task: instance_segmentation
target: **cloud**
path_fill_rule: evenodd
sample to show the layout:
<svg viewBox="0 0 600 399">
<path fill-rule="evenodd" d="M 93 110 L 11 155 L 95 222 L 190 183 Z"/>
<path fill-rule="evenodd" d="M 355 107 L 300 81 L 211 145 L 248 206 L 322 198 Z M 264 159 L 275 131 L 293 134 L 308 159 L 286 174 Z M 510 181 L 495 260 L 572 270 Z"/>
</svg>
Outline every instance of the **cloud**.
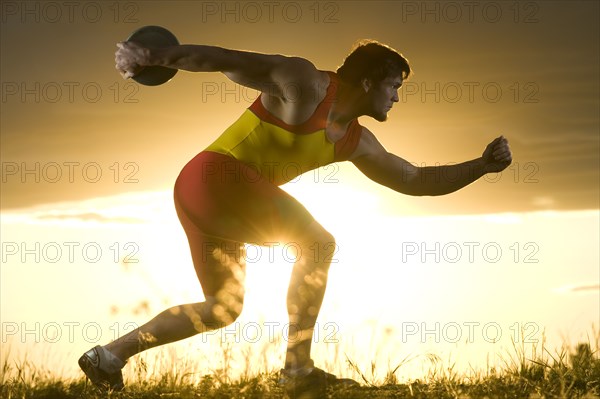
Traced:
<svg viewBox="0 0 600 399">
<path fill-rule="evenodd" d="M 108 216 L 97 213 L 90 212 L 86 213 L 53 213 L 37 215 L 35 219 L 46 220 L 77 220 L 87 222 L 112 223 L 122 223 L 131 224 L 144 223 L 144 220 L 137 218 L 121 216 Z"/>
<path fill-rule="evenodd" d="M 600 291 L 600 284 L 597 284 L 593 285 L 583 285 L 575 286 L 571 287 L 570 291 L 573 292 L 581 292 L 596 291 Z"/>
<path fill-rule="evenodd" d="M 600 291 L 600 284 L 596 283 L 584 283 L 586 284 L 571 285 L 559 287 L 555 291 L 559 293 L 589 293 L 596 292 Z"/>
</svg>

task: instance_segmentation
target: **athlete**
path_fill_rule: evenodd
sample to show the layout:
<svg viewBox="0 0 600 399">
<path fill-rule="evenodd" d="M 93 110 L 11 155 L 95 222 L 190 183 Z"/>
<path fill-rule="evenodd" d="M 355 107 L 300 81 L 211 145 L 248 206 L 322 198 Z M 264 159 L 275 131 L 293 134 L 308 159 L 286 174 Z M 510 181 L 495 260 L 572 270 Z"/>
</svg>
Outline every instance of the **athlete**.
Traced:
<svg viewBox="0 0 600 399">
<path fill-rule="evenodd" d="M 320 70 L 304 58 L 240 51 L 205 45 L 180 45 L 158 49 L 145 48 L 133 42 L 117 43 L 116 68 L 124 78 L 130 78 L 147 66 L 158 65 L 194 72 L 220 72 L 236 83 L 260 91 L 260 95 L 248 109 L 210 145 L 187 163 L 176 180 L 174 190 L 175 208 L 189 242 L 193 263 L 206 300 L 167 309 L 139 328 L 104 346 L 96 346 L 81 356 L 78 364 L 95 385 L 116 389 L 124 387 L 121 370 L 128 358 L 146 349 L 179 340 L 233 323 L 241 312 L 244 298 L 244 242 L 264 245 L 278 241 L 293 242 L 298 248 L 287 295 L 290 334 L 281 381 L 289 396 L 324 397 L 327 385 L 354 385 L 354 381 L 336 377 L 314 366 L 310 353 L 313 331 L 325 292 L 330 261 L 335 249 L 335 239 L 301 204 L 278 186 L 307 171 L 333 162 L 350 161 L 369 178 L 400 193 L 417 196 L 443 195 L 459 190 L 487 173 L 503 171 L 511 162 L 512 156 L 507 140 L 501 136 L 489 143 L 480 157 L 459 164 L 430 167 L 418 167 L 387 151 L 370 130 L 358 123 L 357 117 L 369 116 L 380 122 L 386 121 L 388 113 L 399 100 L 398 91 L 412 72 L 408 62 L 398 51 L 376 41 L 366 40 L 358 43 L 336 72 Z"/>
</svg>

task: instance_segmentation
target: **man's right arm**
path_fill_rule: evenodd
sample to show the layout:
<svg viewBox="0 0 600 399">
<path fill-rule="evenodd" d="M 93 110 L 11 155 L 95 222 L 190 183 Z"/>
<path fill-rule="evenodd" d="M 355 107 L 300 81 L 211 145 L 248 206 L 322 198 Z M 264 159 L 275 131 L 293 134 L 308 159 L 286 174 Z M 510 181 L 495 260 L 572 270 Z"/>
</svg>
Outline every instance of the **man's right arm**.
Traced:
<svg viewBox="0 0 600 399">
<path fill-rule="evenodd" d="M 508 145 L 508 141 L 502 136 L 497 138 L 488 145 L 481 157 L 461 163 L 448 165 L 419 167 L 412 164 L 402 158 L 387 151 L 376 138 L 367 128 L 363 127 L 361 141 L 352 161 L 367 177 L 376 182 L 404 194 L 416 196 L 432 196 L 445 195 L 456 191 L 468 185 L 489 172 L 499 172 L 506 168 L 512 162 L 512 155 Z"/>
<path fill-rule="evenodd" d="M 156 49 L 148 49 L 131 42 L 118 43 L 119 49 L 116 55 L 117 67 L 124 77 L 131 77 L 134 72 L 144 66 L 157 65 L 194 72 L 221 72 L 234 82 L 278 97 L 283 97 L 290 84 L 299 89 L 312 90 L 315 81 L 319 81 L 321 75 L 314 65 L 308 60 L 298 57 L 291 57 L 274 54 L 266 54 L 222 48 L 217 46 L 199 45 L 181 45 Z"/>
</svg>

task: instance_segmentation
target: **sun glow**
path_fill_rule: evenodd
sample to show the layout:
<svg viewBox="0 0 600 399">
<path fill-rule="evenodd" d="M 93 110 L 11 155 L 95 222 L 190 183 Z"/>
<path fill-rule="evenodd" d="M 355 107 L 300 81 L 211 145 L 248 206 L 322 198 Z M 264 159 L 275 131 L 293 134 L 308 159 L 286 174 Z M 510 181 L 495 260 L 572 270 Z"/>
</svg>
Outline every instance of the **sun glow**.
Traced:
<svg viewBox="0 0 600 399">
<path fill-rule="evenodd" d="M 329 371 L 345 373 L 340 353 L 349 353 L 354 360 L 367 364 L 374 360 L 381 364 L 428 351 L 447 354 L 461 344 L 461 362 L 485 365 L 487 354 L 500 352 L 524 328 L 528 338 L 542 339 L 542 330 L 548 345 L 561 342 L 565 334 L 587 331 L 598 313 L 598 303 L 588 299 L 598 291 L 598 215 L 597 211 L 520 213 L 494 215 L 409 217 L 389 216 L 381 206 L 378 197 L 356 185 L 328 184 L 306 181 L 285 186 L 336 239 L 337 248 L 330 268 L 328 285 L 315 336 L 315 361 L 330 365 Z M 187 240 L 174 211 L 170 190 L 96 199 L 79 203 L 67 203 L 2 214 L 2 308 L 4 337 L 16 354 L 26 352 L 31 340 L 23 339 L 21 327 L 40 328 L 48 323 L 65 329 L 60 338 L 48 336 L 50 330 L 39 330 L 37 344 L 53 343 L 52 349 L 77 354 L 93 344 L 104 344 L 170 306 L 204 300 L 193 268 Z M 286 293 L 293 264 L 293 250 L 283 242 L 271 247 L 247 246 L 246 300 L 239 322 L 228 330 L 175 345 L 180 357 L 191 351 L 213 359 L 222 339 L 233 339 L 243 351 L 263 350 L 271 365 L 282 362 L 287 319 Z M 418 377 L 425 367 L 421 361 L 403 369 L 403 375 Z M 65 372 L 78 373 L 74 361 L 71 368 L 60 365 Z M 90 338 L 90 330 L 81 330 L 94 324 L 98 333 Z M 65 328 L 75 324 L 70 339 Z M 567 233 L 575 228 L 579 237 Z M 557 232 L 563 233 L 557 246 Z"/>
</svg>

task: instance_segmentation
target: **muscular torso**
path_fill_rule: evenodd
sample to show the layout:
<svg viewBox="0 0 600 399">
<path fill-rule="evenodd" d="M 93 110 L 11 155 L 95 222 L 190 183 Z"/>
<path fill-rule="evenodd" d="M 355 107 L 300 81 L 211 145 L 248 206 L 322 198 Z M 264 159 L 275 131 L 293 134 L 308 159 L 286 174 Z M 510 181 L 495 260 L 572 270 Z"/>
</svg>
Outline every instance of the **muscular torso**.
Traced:
<svg viewBox="0 0 600 399">
<path fill-rule="evenodd" d="M 339 83 L 336 75 L 332 72 L 321 71 L 323 79 L 302 90 L 302 96 L 282 98 L 269 95 L 265 92 L 216 140 L 206 150 L 226 154 L 255 167 L 277 185 L 282 184 L 309 170 L 323 166 L 333 162 L 348 160 L 353 156 L 361 135 L 362 129 L 356 118 L 343 125 L 330 122 L 331 109 L 337 98 Z"/>
<path fill-rule="evenodd" d="M 279 97 L 266 95 L 261 95 L 261 101 L 264 107 L 271 113 L 283 121 L 290 125 L 298 125 L 303 123 L 309 119 L 314 113 L 318 105 L 325 98 L 330 79 L 327 72 L 320 71 L 320 79 L 316 81 L 309 87 L 302 89 L 304 95 L 294 98 L 290 101 L 286 101 Z M 325 132 L 330 141 L 335 142 L 344 136 L 348 127 L 348 123 L 343 125 L 335 124 L 330 122 L 331 108 L 328 116 L 328 120 Z"/>
</svg>

